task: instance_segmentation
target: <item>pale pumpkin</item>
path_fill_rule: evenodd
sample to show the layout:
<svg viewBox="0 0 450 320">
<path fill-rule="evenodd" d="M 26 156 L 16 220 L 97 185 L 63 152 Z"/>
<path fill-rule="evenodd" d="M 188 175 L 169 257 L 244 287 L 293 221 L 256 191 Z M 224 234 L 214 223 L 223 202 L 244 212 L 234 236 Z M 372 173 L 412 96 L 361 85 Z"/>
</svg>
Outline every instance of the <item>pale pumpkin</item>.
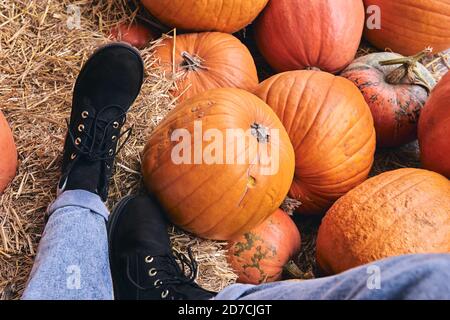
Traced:
<svg viewBox="0 0 450 320">
<path fill-rule="evenodd" d="M 155 54 L 168 77 L 177 79 L 177 84 L 172 93 L 182 101 L 211 89 L 220 88 L 238 88 L 246 90 L 252 90 L 259 84 L 255 63 L 247 47 L 232 35 L 216 32 L 206 32 L 181 35 L 175 38 L 168 38 L 162 41 L 155 50 Z"/>
<path fill-rule="evenodd" d="M 288 132 L 294 147 L 296 158 L 295 177 L 289 193 L 290 198 L 298 200 L 302 203 L 296 212 L 307 214 L 323 214 L 340 197 L 361 183 L 366 179 L 374 161 L 375 143 L 375 133 L 372 115 L 370 110 L 362 95 L 354 84 L 347 79 L 323 72 L 315 71 L 293 71 L 276 75 L 260 84 L 255 93 L 270 106 L 280 118 Z"/>
<path fill-rule="evenodd" d="M 444 177 L 436 173 L 419 169 L 401 169 L 395 171 L 387 172 L 368 180 L 337 201 L 325 216 L 319 229 L 317 244 L 317 261 L 321 271 L 325 274 L 336 274 L 358 266 L 370 263 L 384 258 L 409 254 L 434 253 L 450 253 L 450 182 Z"/>
<path fill-rule="evenodd" d="M 419 123 L 419 141 L 421 152 L 421 160 L 424 167 L 430 170 L 435 171 L 444 175 L 450 179 L 450 73 L 447 73 L 438 84 L 427 102 L 421 116 Z"/>
<path fill-rule="evenodd" d="M 379 9 L 380 17 L 372 13 L 370 16 L 371 26 L 374 18 L 380 18 L 380 23 L 379 28 L 366 28 L 365 33 L 365 37 L 375 46 L 381 50 L 389 49 L 397 53 L 404 55 L 412 55 L 429 46 L 433 47 L 436 53 L 444 50 L 450 48 L 450 0 L 364 0 L 365 7 L 374 6 Z"/>
<path fill-rule="evenodd" d="M 357 59 L 340 75 L 352 81 L 359 88 L 370 108 L 374 118 L 378 147 L 397 147 L 413 141 L 417 139 L 417 127 L 421 111 L 427 101 L 429 93 L 435 85 L 435 80 L 429 71 L 417 61 L 428 53 L 426 52 L 408 58 L 392 53 L 384 52 L 370 54 Z M 397 64 L 392 62 L 402 62 Z"/>
<path fill-rule="evenodd" d="M 278 0 L 270 2 L 257 21 L 255 28 L 257 44 L 262 54 L 268 62 L 276 71 L 280 72 L 301 69 L 320 69 L 328 72 L 335 73 L 345 68 L 354 58 L 360 42 L 364 25 L 364 7 L 361 0 Z"/>
<path fill-rule="evenodd" d="M 243 28 L 249 24 L 254 20 L 267 4 L 268 0 L 165 0 L 141 0 L 142 4 L 148 9 L 150 13 L 160 21 L 168 26 L 193 31 L 218 31 L 222 32 L 233 33 Z"/>
<path fill-rule="evenodd" d="M 261 100 L 252 94 L 240 89 L 227 88 L 210 90 L 178 105 L 155 130 L 150 137 L 143 153 L 142 171 L 147 189 L 157 197 L 174 223 L 180 227 L 201 237 L 220 240 L 228 240 L 245 233 L 261 223 L 279 207 L 288 192 L 294 173 L 294 152 L 288 136 L 280 121 L 273 111 Z M 246 139 L 237 139 L 239 131 L 247 133 Z"/>
<path fill-rule="evenodd" d="M 295 258 L 299 253 L 301 246 L 301 239 L 299 230 L 289 215 L 279 209 L 261 224 L 242 236 L 231 241 L 228 246 L 228 260 L 234 271 L 238 276 L 237 282 L 249 284 L 258 284 L 272 282 L 280 280 L 285 266 Z"/>
<path fill-rule="evenodd" d="M 17 152 L 16 147 L 12 133 L 8 123 L 4 116 L 0 110 L 0 176 L 0 196 L 6 188 L 10 183 L 16 174 L 17 164 Z"/>
</svg>

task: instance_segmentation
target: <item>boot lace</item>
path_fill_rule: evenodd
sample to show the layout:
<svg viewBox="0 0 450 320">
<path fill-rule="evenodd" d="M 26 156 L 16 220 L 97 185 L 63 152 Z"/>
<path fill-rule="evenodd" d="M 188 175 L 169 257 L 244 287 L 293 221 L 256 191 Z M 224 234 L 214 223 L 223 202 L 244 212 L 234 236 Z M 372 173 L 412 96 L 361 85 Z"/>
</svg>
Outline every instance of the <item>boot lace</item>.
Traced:
<svg viewBox="0 0 450 320">
<path fill-rule="evenodd" d="M 198 270 L 198 265 L 193 256 L 192 250 L 189 247 L 187 251 L 187 256 L 178 252 L 173 252 L 173 255 L 164 255 L 146 256 L 146 263 L 151 263 L 155 259 L 163 259 L 168 263 L 161 263 L 167 267 L 163 269 L 153 268 L 149 269 L 149 277 L 155 277 L 159 274 L 165 274 L 166 277 L 158 278 L 149 286 L 145 287 L 140 285 L 135 281 L 133 279 L 130 273 L 130 266 L 129 259 L 127 259 L 127 279 L 137 288 L 145 291 L 159 289 L 162 291 L 161 298 L 165 299 L 169 298 L 174 299 L 177 297 L 184 297 L 185 295 L 181 290 L 183 286 L 196 286 L 195 281 Z"/>
<path fill-rule="evenodd" d="M 68 127 L 68 133 L 73 146 L 79 155 L 84 155 L 89 161 L 106 161 L 114 159 L 116 155 L 120 152 L 131 136 L 132 132 L 132 128 L 127 129 L 116 137 L 117 141 L 120 141 L 122 137 L 126 136 L 125 140 L 118 147 L 115 152 L 112 147 L 114 143 L 111 139 L 115 130 L 120 122 L 125 123 L 126 119 L 126 113 L 119 105 L 111 105 L 103 108 L 95 115 L 88 115 L 85 119 L 91 119 L 93 123 L 92 122 L 91 134 L 86 130 L 83 131 L 81 137 L 76 137 L 76 134 L 70 129 L 68 121 L 66 120 Z M 112 109 L 119 109 L 121 112 L 114 118 L 108 121 L 101 118 L 101 115 Z"/>
</svg>

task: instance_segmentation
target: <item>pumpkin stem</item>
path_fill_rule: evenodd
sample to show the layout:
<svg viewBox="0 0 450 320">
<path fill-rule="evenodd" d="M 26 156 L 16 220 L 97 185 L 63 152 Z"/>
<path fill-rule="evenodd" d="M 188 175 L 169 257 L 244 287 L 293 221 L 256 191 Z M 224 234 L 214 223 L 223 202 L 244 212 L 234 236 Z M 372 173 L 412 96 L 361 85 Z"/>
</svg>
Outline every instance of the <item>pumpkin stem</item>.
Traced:
<svg viewBox="0 0 450 320">
<path fill-rule="evenodd" d="M 430 94 L 432 87 L 428 82 L 420 73 L 417 68 L 417 63 L 422 59 L 432 54 L 433 50 L 431 47 L 427 47 L 426 49 L 413 56 L 387 60 L 378 62 L 383 66 L 394 65 L 401 64 L 401 66 L 395 69 L 386 76 L 386 80 L 389 84 L 398 85 L 406 76 L 408 83 L 423 86 Z"/>
<path fill-rule="evenodd" d="M 302 278 L 303 276 L 303 274 L 299 267 L 297 266 L 293 260 L 290 260 L 283 268 L 283 270 L 293 278 L 296 279 Z"/>
<path fill-rule="evenodd" d="M 195 71 L 198 69 L 208 70 L 209 69 L 201 64 L 205 61 L 204 60 L 197 56 L 192 55 L 185 51 L 184 50 L 181 54 L 184 60 L 181 65 L 184 68 L 190 71 Z"/>
<path fill-rule="evenodd" d="M 311 66 L 309 66 L 304 69 L 308 70 L 317 71 L 321 71 L 321 69 L 317 67 Z"/>
<path fill-rule="evenodd" d="M 258 143 L 269 143 L 270 139 L 269 130 L 268 128 L 259 124 L 255 122 L 255 123 L 251 125 L 251 134 L 257 139 Z"/>
</svg>

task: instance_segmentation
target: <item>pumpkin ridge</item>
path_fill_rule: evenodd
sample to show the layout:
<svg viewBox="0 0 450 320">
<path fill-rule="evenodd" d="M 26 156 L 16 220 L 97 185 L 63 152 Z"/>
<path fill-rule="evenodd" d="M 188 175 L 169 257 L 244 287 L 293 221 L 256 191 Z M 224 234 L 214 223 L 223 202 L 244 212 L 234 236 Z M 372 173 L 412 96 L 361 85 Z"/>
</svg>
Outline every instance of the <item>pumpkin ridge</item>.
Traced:
<svg viewBox="0 0 450 320">
<path fill-rule="evenodd" d="M 368 138 L 361 146 L 359 149 L 355 151 L 351 157 L 348 157 L 343 161 L 335 166 L 331 168 L 327 168 L 325 172 L 319 171 L 311 173 L 312 175 L 316 175 L 320 172 L 321 173 L 326 173 L 339 167 L 344 164 L 351 159 L 356 155 L 370 143 L 374 137 L 375 133 L 372 131 L 371 135 Z M 365 120 L 365 118 L 361 116 L 359 120 L 354 123 L 351 128 L 349 128 L 347 132 L 345 134 L 340 141 L 340 143 L 335 144 L 331 150 L 327 150 L 328 154 L 332 152 L 342 145 L 342 143 L 346 142 L 347 135 L 350 134 L 351 131 L 355 129 L 361 120 Z M 324 136 L 323 140 L 327 138 L 328 137 Z M 321 143 L 317 143 L 318 145 Z"/>
<path fill-rule="evenodd" d="M 180 226 L 187 226 L 193 222 L 193 221 L 198 219 L 210 208 L 214 205 L 215 205 L 224 197 L 225 193 L 222 193 L 218 199 L 217 200 L 213 202 L 205 208 L 198 212 L 196 216 L 194 217 L 188 222 Z M 232 208 L 225 214 L 223 216 L 219 221 L 210 228 L 204 231 L 203 231 L 199 229 L 201 233 L 205 234 L 213 229 L 224 220 L 228 217 L 227 216 L 236 208 Z M 247 175 L 248 171 L 248 169 L 246 169 L 239 179 L 237 179 L 235 183 L 227 189 L 229 190 L 231 189 L 240 183 L 242 178 Z"/>
<path fill-rule="evenodd" d="M 394 34 L 400 35 L 405 38 L 406 38 L 411 41 L 418 42 L 422 42 L 421 40 L 416 37 L 409 36 L 406 32 L 401 33 L 396 31 L 398 30 L 397 29 L 403 26 L 400 24 L 395 23 L 387 19 L 387 21 L 385 21 L 389 23 L 395 28 L 390 28 L 386 26 L 386 23 L 385 23 L 383 27 L 383 29 L 387 30 L 393 33 Z M 445 36 L 440 34 L 439 35 L 435 34 L 428 33 L 424 31 L 416 30 L 414 30 L 414 33 L 416 33 L 430 37 L 447 39 L 448 37 Z"/>
<path fill-rule="evenodd" d="M 373 235 L 372 233 L 372 237 L 368 237 L 365 242 L 366 244 L 360 252 L 366 252 L 366 249 L 374 242 L 373 239 L 377 239 L 384 233 L 388 230 L 392 229 L 392 226 L 397 225 L 397 223 L 403 219 L 405 215 L 410 214 L 407 210 L 403 210 L 401 215 L 397 216 L 392 223 L 385 228 L 385 230 L 381 230 L 377 233 L 376 231 Z M 410 186 L 394 196 L 394 197 L 388 199 L 380 205 L 375 208 L 375 210 L 378 210 L 385 205 L 392 201 L 396 199 L 400 196 L 404 194 L 409 191 L 409 189 L 417 186 L 423 183 L 429 179 L 429 177 L 426 177 L 420 181 Z M 432 194 L 428 197 L 431 198 Z M 373 210 L 372 207 L 371 210 Z M 427 200 L 429 199 L 424 199 Z"/>
<path fill-rule="evenodd" d="M 317 110 L 312 121 L 310 121 L 309 127 L 304 134 L 302 138 L 303 139 L 299 139 L 295 136 L 290 140 L 299 141 L 295 146 L 294 144 L 294 150 L 295 150 L 299 149 L 306 138 L 311 129 L 314 125 L 317 119 L 317 117 L 321 111 L 324 104 L 328 97 L 328 95 L 331 90 L 331 84 L 328 84 L 328 90 L 326 95 L 324 95 L 323 100 L 321 103 L 317 103 Z M 307 78 L 304 82 L 305 84 L 302 91 L 302 95 L 300 97 L 299 101 L 302 101 L 304 97 L 305 92 L 309 90 L 310 83 L 312 78 L 316 75 L 320 75 L 320 72 L 314 71 L 309 71 L 310 73 Z M 303 108 L 301 109 L 305 110 L 308 108 Z M 298 117 L 299 121 L 301 121 L 300 117 Z M 334 82 L 334 78 L 333 78 L 332 83 Z"/>
<path fill-rule="evenodd" d="M 447 19 L 448 19 L 448 16 L 439 11 L 431 10 L 428 8 L 418 6 L 417 3 L 411 1 L 406 4 L 403 2 L 400 1 L 396 3 L 399 7 L 400 6 L 411 8 L 418 9 L 417 15 L 422 14 L 424 10 L 425 11 L 428 13 L 432 13 L 438 15 L 438 16 L 442 16 Z M 438 1 L 443 5 L 448 6 L 450 10 L 450 4 L 447 2 L 436 0 Z"/>
<path fill-rule="evenodd" d="M 191 196 L 206 182 L 212 179 L 216 174 L 214 171 L 213 174 L 209 175 L 206 179 L 201 182 L 197 188 L 193 190 L 190 194 L 187 194 L 184 198 L 180 199 L 179 200 L 179 201 L 172 206 L 167 208 L 169 211 L 173 210 L 179 207 L 179 206 L 185 199 L 190 197 Z M 172 181 L 169 185 L 176 183 L 179 179 L 183 178 L 183 177 L 191 172 L 190 170 L 186 170 L 183 174 L 177 177 L 176 180 Z M 229 174 L 226 172 L 222 172 L 222 175 L 219 176 L 221 177 L 226 174 Z M 167 190 L 165 189 L 167 188 L 160 190 L 157 191 L 160 192 Z M 247 168 L 244 172 L 244 175 L 247 171 Z M 184 227 L 185 224 L 180 225 Z M 238 155 L 238 156 L 242 155 L 242 153 Z M 242 151 L 246 153 L 247 148 L 246 151 Z M 195 218 L 191 220 L 195 220 Z"/>
</svg>

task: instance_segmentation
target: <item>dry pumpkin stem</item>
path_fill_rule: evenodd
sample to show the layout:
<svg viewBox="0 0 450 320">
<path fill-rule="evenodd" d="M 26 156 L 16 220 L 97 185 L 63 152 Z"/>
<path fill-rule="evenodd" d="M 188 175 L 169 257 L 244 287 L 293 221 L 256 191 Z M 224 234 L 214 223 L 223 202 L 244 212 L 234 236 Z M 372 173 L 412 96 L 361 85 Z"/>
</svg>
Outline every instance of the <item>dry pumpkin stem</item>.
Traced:
<svg viewBox="0 0 450 320">
<path fill-rule="evenodd" d="M 430 46 L 419 53 L 413 56 L 383 61 L 380 62 L 380 65 L 384 66 L 401 64 L 401 66 L 395 69 L 390 73 L 386 77 L 386 81 L 391 84 L 399 84 L 403 79 L 407 78 L 410 84 L 415 84 L 423 86 L 427 90 L 429 94 L 432 89 L 432 85 L 428 83 L 428 81 L 422 77 L 420 73 L 417 69 L 417 65 L 423 58 L 431 56 L 433 51 L 433 50 Z"/>
<path fill-rule="evenodd" d="M 63 144 L 66 132 L 65 119 L 69 118 L 73 85 L 82 65 L 98 46 L 108 41 L 109 30 L 122 22 L 129 23 L 134 19 L 140 19 L 128 5 L 126 0 L 93 1 L 89 0 L 33 1 L 11 0 L 0 2 L 0 107 L 12 127 L 19 154 L 19 171 L 12 184 L 0 198 L 0 299 L 16 299 L 20 297 L 32 266 L 44 225 L 44 216 L 47 206 L 56 197 L 56 185 L 59 178 Z M 143 147 L 151 131 L 175 105 L 176 101 L 169 92 L 175 84 L 173 80 L 166 78 L 164 72 L 158 68 L 151 50 L 162 41 L 158 40 L 141 52 L 146 66 L 146 78 L 140 96 L 129 113 L 128 126 L 134 125 L 134 134 L 117 158 L 115 175 L 110 187 L 110 208 L 122 197 L 142 190 L 140 170 L 140 158 Z M 224 243 L 203 240 L 174 229 L 170 233 L 175 250 L 183 252 L 191 245 L 199 264 L 199 283 L 209 290 L 219 290 L 235 281 L 236 277 L 226 261 Z M 68 29 L 67 5 L 77 4 L 81 11 L 80 29 Z"/>
</svg>

